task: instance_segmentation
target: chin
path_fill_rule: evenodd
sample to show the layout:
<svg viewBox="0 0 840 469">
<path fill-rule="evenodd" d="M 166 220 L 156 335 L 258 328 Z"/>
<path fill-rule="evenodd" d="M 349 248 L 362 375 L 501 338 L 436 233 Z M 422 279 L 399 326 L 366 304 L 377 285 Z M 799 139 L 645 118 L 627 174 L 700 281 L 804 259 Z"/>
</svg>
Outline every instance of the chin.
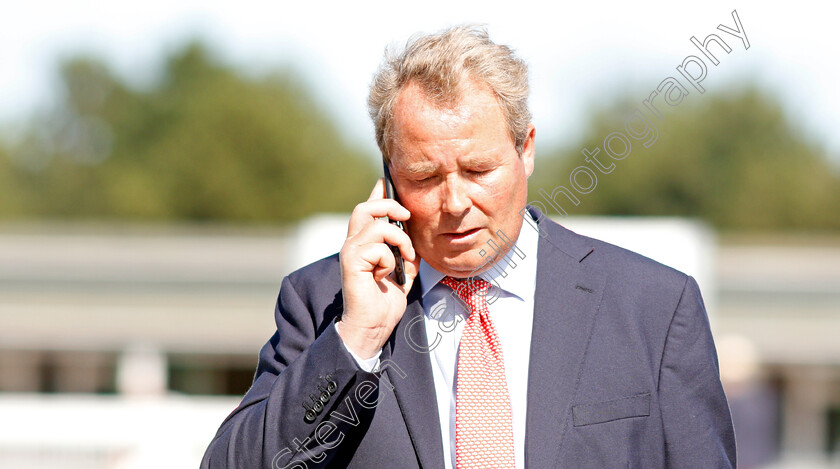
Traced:
<svg viewBox="0 0 840 469">
<path fill-rule="evenodd" d="M 485 259 L 478 255 L 477 250 L 465 253 L 455 258 L 448 259 L 439 261 L 439 267 L 435 267 L 442 273 L 459 278 L 464 278 L 468 277 L 472 274 L 481 272 L 480 268 L 484 265 Z"/>
</svg>

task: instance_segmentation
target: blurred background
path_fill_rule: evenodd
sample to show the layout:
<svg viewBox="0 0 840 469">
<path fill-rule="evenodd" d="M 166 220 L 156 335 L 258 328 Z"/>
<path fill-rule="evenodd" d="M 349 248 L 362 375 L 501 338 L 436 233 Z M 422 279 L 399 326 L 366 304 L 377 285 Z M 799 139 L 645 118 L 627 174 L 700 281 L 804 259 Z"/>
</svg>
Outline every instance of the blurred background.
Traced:
<svg viewBox="0 0 840 469">
<path fill-rule="evenodd" d="M 251 384 L 260 347 L 272 333 L 274 304 L 282 277 L 340 247 L 350 209 L 366 197 L 382 169 L 366 110 L 366 91 L 386 45 L 403 43 L 411 34 L 465 22 L 485 22 L 495 41 L 512 45 L 530 65 L 534 120 L 537 130 L 537 167 L 529 183 L 531 198 L 569 183 L 570 170 L 585 163 L 580 150 L 596 148 L 669 75 L 687 83 L 675 69 L 689 55 L 703 56 L 688 39 L 716 33 L 732 48 L 729 54 L 711 45 L 721 63 L 709 67 L 702 94 L 691 87 L 680 106 L 659 105 L 658 138 L 648 149 L 637 143 L 610 174 L 598 174 L 597 187 L 555 219 L 577 231 L 636 250 L 697 277 L 706 300 L 736 428 L 739 468 L 840 468 L 840 132 L 840 99 L 834 13 L 823 3 L 802 2 L 782 7 L 754 1 L 693 4 L 682 9 L 666 2 L 585 2 L 581 5 L 429 2 L 402 6 L 384 2 L 325 5 L 279 2 L 150 1 L 135 5 L 89 1 L 34 1 L 5 5 L 0 20 L 0 419 L 0 468 L 195 468 L 215 431 Z M 736 9 L 751 47 L 716 26 L 736 27 L 731 12 Z"/>
</svg>

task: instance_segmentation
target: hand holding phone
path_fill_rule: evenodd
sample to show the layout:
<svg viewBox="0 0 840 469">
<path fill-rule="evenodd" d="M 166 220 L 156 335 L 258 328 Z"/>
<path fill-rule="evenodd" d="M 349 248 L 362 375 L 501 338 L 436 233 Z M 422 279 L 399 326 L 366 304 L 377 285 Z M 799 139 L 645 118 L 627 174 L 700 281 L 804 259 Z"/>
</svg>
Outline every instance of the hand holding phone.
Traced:
<svg viewBox="0 0 840 469">
<path fill-rule="evenodd" d="M 378 180 L 367 201 L 358 204 L 354 209 L 349 220 L 347 237 L 339 253 L 343 309 L 340 320 L 335 323 L 338 333 L 346 347 L 362 358 L 369 358 L 375 355 L 387 340 L 405 312 L 408 294 L 418 274 L 420 259 L 414 250 L 410 238 L 401 224 L 410 218 L 410 212 L 393 199 L 389 200 L 385 195 L 397 197 L 386 169 L 386 176 Z"/>
</svg>

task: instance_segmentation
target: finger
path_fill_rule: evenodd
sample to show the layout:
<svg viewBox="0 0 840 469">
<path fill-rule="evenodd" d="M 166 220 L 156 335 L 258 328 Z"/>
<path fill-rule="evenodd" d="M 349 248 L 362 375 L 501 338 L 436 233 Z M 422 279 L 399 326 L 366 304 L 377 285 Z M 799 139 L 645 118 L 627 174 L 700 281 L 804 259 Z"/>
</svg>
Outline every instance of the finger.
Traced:
<svg viewBox="0 0 840 469">
<path fill-rule="evenodd" d="M 406 259 L 410 261 L 415 259 L 416 255 L 409 236 L 404 231 L 393 225 L 383 220 L 375 220 L 367 225 L 355 235 L 347 239 L 354 245 L 359 246 L 367 244 L 377 244 L 386 243 L 398 247 L 402 256 Z"/>
<path fill-rule="evenodd" d="M 373 274 L 374 278 L 378 281 L 390 274 L 396 268 L 396 261 L 389 247 L 383 243 L 377 243 L 375 244 L 368 244 L 356 247 L 351 254 L 359 262 L 356 266 L 356 270 L 360 272 L 369 272 Z"/>
<path fill-rule="evenodd" d="M 404 266 L 405 274 L 407 279 L 410 280 L 414 279 L 419 274 L 419 270 L 421 258 L 417 254 L 414 259 L 411 260 L 405 259 Z M 407 284 L 410 285 L 410 282 L 407 281 Z"/>
<path fill-rule="evenodd" d="M 379 178 L 376 183 L 368 199 L 368 201 L 383 199 L 385 198 L 385 189 L 384 178 Z"/>
<path fill-rule="evenodd" d="M 410 219 L 410 213 L 408 210 L 393 199 L 379 199 L 361 203 L 356 206 L 351 214 L 350 220 L 348 224 L 348 237 L 353 236 L 375 220 L 386 216 L 393 220 L 404 221 Z"/>
</svg>

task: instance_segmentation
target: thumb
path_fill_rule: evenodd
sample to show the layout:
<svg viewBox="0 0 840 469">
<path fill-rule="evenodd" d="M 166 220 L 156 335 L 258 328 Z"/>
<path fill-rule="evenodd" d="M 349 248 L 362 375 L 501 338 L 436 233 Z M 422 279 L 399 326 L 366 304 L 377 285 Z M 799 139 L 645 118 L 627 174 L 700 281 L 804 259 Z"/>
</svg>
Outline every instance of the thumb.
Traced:
<svg viewBox="0 0 840 469">
<path fill-rule="evenodd" d="M 405 290 L 407 293 L 412 287 L 413 283 L 417 278 L 419 274 L 419 270 L 420 264 L 421 259 L 419 255 L 415 255 L 414 261 L 410 261 L 404 258 L 404 270 L 406 279 Z"/>
</svg>

